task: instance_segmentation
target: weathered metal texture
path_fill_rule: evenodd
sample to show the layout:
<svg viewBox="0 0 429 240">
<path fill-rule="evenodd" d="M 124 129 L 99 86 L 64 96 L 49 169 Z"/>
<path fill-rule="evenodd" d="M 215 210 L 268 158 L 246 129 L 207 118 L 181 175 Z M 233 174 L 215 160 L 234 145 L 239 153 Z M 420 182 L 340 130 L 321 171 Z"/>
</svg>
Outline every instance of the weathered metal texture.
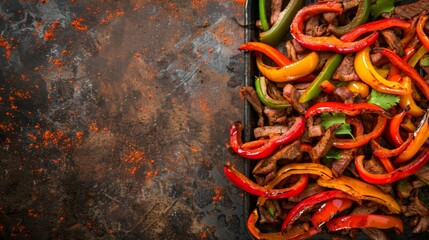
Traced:
<svg viewBox="0 0 429 240">
<path fill-rule="evenodd" d="M 228 183 L 223 175 L 223 164 L 229 160 L 243 169 L 242 160 L 228 153 L 225 147 L 230 122 L 242 119 L 243 100 L 238 95 L 238 89 L 243 83 L 243 55 L 236 49 L 244 40 L 244 30 L 238 22 L 243 22 L 244 1 L 214 0 L 161 1 L 149 0 L 116 1 L 112 0 L 6 0 L 0 2 L 0 142 L 0 238 L 5 239 L 218 239 L 248 239 L 243 212 L 243 193 Z"/>
</svg>

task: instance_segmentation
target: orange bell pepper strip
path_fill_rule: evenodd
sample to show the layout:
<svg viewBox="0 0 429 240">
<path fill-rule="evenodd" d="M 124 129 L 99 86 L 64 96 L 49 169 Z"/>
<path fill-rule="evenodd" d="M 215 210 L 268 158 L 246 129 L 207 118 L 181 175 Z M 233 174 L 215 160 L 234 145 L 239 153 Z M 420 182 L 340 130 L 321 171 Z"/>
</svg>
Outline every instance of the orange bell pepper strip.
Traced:
<svg viewBox="0 0 429 240">
<path fill-rule="evenodd" d="M 423 117 L 417 129 L 413 134 L 413 138 L 411 142 L 408 146 L 395 160 L 396 163 L 403 163 L 409 161 L 420 149 L 429 137 L 429 110 L 428 110 Z"/>
<path fill-rule="evenodd" d="M 368 228 L 387 229 L 394 228 L 397 233 L 403 233 L 403 224 L 402 220 L 398 217 L 386 215 L 366 214 L 354 214 L 352 215 L 348 215 L 339 217 L 329 221 L 326 225 L 329 231 L 336 231 L 355 228 Z"/>
<path fill-rule="evenodd" d="M 275 48 L 267 44 L 260 42 L 249 42 L 244 44 L 243 44 L 238 48 L 239 50 L 248 51 L 255 51 L 260 52 L 264 54 L 272 60 L 279 66 L 282 67 L 290 64 L 294 62 L 285 56 L 285 55 Z"/>
<path fill-rule="evenodd" d="M 354 67 L 357 74 L 362 81 L 366 83 L 379 92 L 396 95 L 406 95 L 410 93 L 410 89 L 408 86 L 410 82 L 399 83 L 394 81 L 390 81 L 382 77 L 377 71 L 371 62 L 370 55 L 370 48 L 368 47 L 358 52 L 357 51 L 354 61 Z"/>
<path fill-rule="evenodd" d="M 418 37 L 421 42 L 425 47 L 429 52 L 429 37 L 425 34 L 424 29 L 425 24 L 428 18 L 428 15 L 421 15 L 419 18 L 419 19 L 416 26 L 416 32 Z"/>
<path fill-rule="evenodd" d="M 277 82 L 286 82 L 296 80 L 303 77 L 308 75 L 315 70 L 318 64 L 319 60 L 319 55 L 315 52 L 311 52 L 305 57 L 298 61 L 282 67 L 275 67 L 264 64 L 262 59 L 262 55 L 257 55 L 256 60 L 259 71 L 267 78 L 272 81 Z"/>
<path fill-rule="evenodd" d="M 353 196 L 362 200 L 367 200 L 376 202 L 381 204 L 385 206 L 393 213 L 401 213 L 401 208 L 394 198 L 387 194 L 382 191 L 377 187 L 353 178 L 342 175 L 341 177 L 327 180 L 320 178 L 317 181 L 318 185 L 324 187 L 331 188 L 343 191 L 348 193 Z"/>
</svg>

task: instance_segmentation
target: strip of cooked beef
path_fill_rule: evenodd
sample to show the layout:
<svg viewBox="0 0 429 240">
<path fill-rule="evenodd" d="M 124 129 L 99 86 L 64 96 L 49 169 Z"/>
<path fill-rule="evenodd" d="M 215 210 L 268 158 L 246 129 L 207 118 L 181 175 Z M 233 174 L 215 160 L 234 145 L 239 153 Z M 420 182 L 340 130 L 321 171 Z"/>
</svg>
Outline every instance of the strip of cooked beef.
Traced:
<svg viewBox="0 0 429 240">
<path fill-rule="evenodd" d="M 428 216 L 429 214 L 429 210 L 418 197 L 419 196 L 412 196 L 408 199 L 410 200 L 410 204 L 406 206 L 402 206 L 402 211 L 406 217 L 412 216 L 415 215 L 424 216 Z"/>
<path fill-rule="evenodd" d="M 334 26 L 338 25 L 338 21 L 337 16 L 338 18 L 338 13 L 332 12 L 326 12 L 322 14 L 323 18 L 327 23 L 331 25 L 336 25 Z"/>
<path fill-rule="evenodd" d="M 376 228 L 363 228 L 361 229 L 370 239 L 375 240 L 388 240 L 388 238 L 385 233 L 381 230 Z"/>
<path fill-rule="evenodd" d="M 308 137 L 320 137 L 324 135 L 324 130 L 322 126 L 320 125 L 312 125 L 308 127 L 308 134 L 307 132 Z"/>
<path fill-rule="evenodd" d="M 240 88 L 240 95 L 246 99 L 250 104 L 253 108 L 259 117 L 257 125 L 260 126 L 264 126 L 264 121 L 263 112 L 264 106 L 259 99 L 259 98 L 254 88 L 250 86 L 245 86 Z"/>
<path fill-rule="evenodd" d="M 286 122 L 288 113 L 288 109 L 274 109 L 266 107 L 264 107 L 263 110 L 263 112 L 268 119 L 268 124 L 270 125 L 283 124 Z"/>
<path fill-rule="evenodd" d="M 328 60 L 333 54 L 330 52 L 319 52 L 319 61 L 314 71 L 318 71 L 322 70 L 325 64 Z"/>
<path fill-rule="evenodd" d="M 334 80 L 345 81 L 359 80 L 359 78 L 355 71 L 354 66 L 354 55 L 352 53 L 345 55 L 345 56 L 340 64 L 334 73 L 333 77 L 332 77 Z"/>
<path fill-rule="evenodd" d="M 289 41 L 287 41 L 285 45 L 287 54 L 291 60 L 295 62 L 298 61 L 297 54 L 295 49 L 290 39 Z"/>
<path fill-rule="evenodd" d="M 423 10 L 428 9 L 429 9 L 429 0 L 421 0 L 416 2 L 408 4 L 395 7 L 394 12 L 394 17 L 397 17 L 405 19 L 410 19 L 420 14 Z"/>
<path fill-rule="evenodd" d="M 310 17 L 306 22 L 304 26 L 304 31 L 306 35 L 312 36 L 316 36 L 316 35 L 315 31 L 319 24 L 319 16 L 317 15 Z"/>
<path fill-rule="evenodd" d="M 309 105 L 307 104 L 309 103 L 300 103 L 299 101 L 300 95 L 292 84 L 287 84 L 283 89 L 283 95 L 286 100 L 290 103 L 295 110 L 301 114 L 305 114 L 305 112 Z"/>
<path fill-rule="evenodd" d="M 401 56 L 405 55 L 404 50 L 400 42 L 400 38 L 396 35 L 394 31 L 390 29 L 385 29 L 387 30 L 382 30 L 381 33 L 389 47 L 398 55 Z"/>
<path fill-rule="evenodd" d="M 266 174 L 270 172 L 275 172 L 277 168 L 277 161 L 281 159 L 284 159 L 289 161 L 298 159 L 301 157 L 301 153 L 299 148 L 300 144 L 299 140 L 282 147 L 278 150 L 272 155 L 270 157 L 263 160 L 259 161 L 255 167 L 254 166 L 253 174 Z"/>
<path fill-rule="evenodd" d="M 369 202 L 364 204 L 363 204 L 356 207 L 352 210 L 351 214 L 372 214 L 376 212 L 379 208 L 381 206 L 377 203 L 373 202 Z"/>
<path fill-rule="evenodd" d="M 304 54 L 302 53 L 306 52 L 307 49 L 303 47 L 298 43 L 296 39 L 292 39 L 291 42 L 292 43 L 294 47 L 296 52 L 299 54 Z"/>
<path fill-rule="evenodd" d="M 382 174 L 387 173 L 387 172 L 384 167 L 379 160 L 375 159 L 376 158 L 372 158 L 364 162 L 364 167 L 370 172 L 376 174 Z M 379 185 L 375 185 L 379 188 L 384 192 L 388 193 L 392 192 L 393 189 L 391 184 L 377 184 Z"/>
<path fill-rule="evenodd" d="M 260 217 L 259 219 L 259 223 L 262 224 L 278 224 L 279 222 L 279 220 L 271 215 L 267 209 L 263 206 L 259 206 L 258 208 Z"/>
<path fill-rule="evenodd" d="M 334 124 L 327 129 L 324 136 L 320 139 L 318 143 L 310 150 L 309 154 L 313 162 L 318 163 L 320 163 L 320 159 L 329 152 L 329 151 L 332 147 L 333 143 L 335 139 L 335 130 L 342 124 Z"/>
<path fill-rule="evenodd" d="M 306 198 L 315 194 L 322 192 L 326 190 L 326 188 L 320 186 L 316 183 L 309 183 L 303 191 L 299 194 L 289 198 L 287 199 L 291 202 L 300 202 Z"/>
<path fill-rule="evenodd" d="M 413 229 L 412 230 L 413 233 L 417 233 L 428 232 L 429 228 L 429 216 L 419 216 L 416 224 L 415 224 Z"/>
<path fill-rule="evenodd" d="M 342 176 L 343 173 L 347 167 L 354 158 L 356 153 L 356 148 L 351 148 L 353 149 L 349 149 L 339 150 L 340 155 L 340 159 L 333 161 L 332 166 L 332 171 L 335 177 L 339 177 Z"/>
<path fill-rule="evenodd" d="M 426 183 L 425 183 L 419 179 L 420 178 L 422 178 L 429 182 L 429 165 L 424 165 L 420 170 L 416 172 L 416 176 L 417 175 L 420 177 L 416 179 L 412 181 L 413 188 L 417 188 L 421 187 L 426 186 Z"/>
<path fill-rule="evenodd" d="M 354 100 L 357 96 L 357 94 L 351 91 L 346 87 L 348 86 L 339 86 L 341 87 L 336 87 L 333 92 L 333 94 L 339 98 L 339 99 L 345 103 L 350 104 L 354 102 Z"/>
<path fill-rule="evenodd" d="M 278 21 L 282 6 L 283 0 L 272 0 L 271 3 L 271 12 L 270 21 L 271 25 L 273 25 Z"/>
<path fill-rule="evenodd" d="M 276 135 L 280 135 L 286 132 L 287 132 L 288 129 L 289 128 L 283 125 L 275 125 L 273 126 L 266 126 L 254 128 L 254 136 L 255 138 L 268 137 Z"/>
<path fill-rule="evenodd" d="M 282 101 L 286 101 L 286 100 L 283 96 L 282 92 L 273 82 L 269 81 L 267 81 L 267 94 L 272 98 L 276 100 Z"/>
<path fill-rule="evenodd" d="M 343 3 L 344 12 L 345 11 L 347 11 L 358 6 L 359 4 L 359 0 L 344 0 Z"/>
</svg>

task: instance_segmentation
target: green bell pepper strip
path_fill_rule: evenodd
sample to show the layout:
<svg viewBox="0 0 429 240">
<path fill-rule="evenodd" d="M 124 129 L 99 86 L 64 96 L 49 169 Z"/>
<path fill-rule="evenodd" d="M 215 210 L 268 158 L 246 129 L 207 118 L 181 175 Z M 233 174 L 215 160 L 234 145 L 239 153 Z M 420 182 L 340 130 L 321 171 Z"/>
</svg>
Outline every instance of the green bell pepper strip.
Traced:
<svg viewBox="0 0 429 240">
<path fill-rule="evenodd" d="M 429 65 L 429 55 L 424 55 L 420 60 L 419 66 L 420 65 L 422 67 L 428 67 Z"/>
<path fill-rule="evenodd" d="M 261 27 L 263 31 L 267 31 L 269 30 L 269 26 L 266 15 L 265 2 L 267 1 L 263 0 L 259 0 L 259 16 L 261 24 Z"/>
<path fill-rule="evenodd" d="M 283 11 L 281 11 L 279 16 L 279 20 L 267 31 L 260 33 L 260 41 L 269 45 L 274 46 L 278 45 L 284 37 L 289 31 L 292 20 L 298 11 L 298 10 L 302 8 L 304 4 L 304 0 L 290 0 L 288 4 Z"/>
<path fill-rule="evenodd" d="M 370 14 L 371 0 L 361 0 L 363 1 L 359 1 L 359 3 L 357 11 L 355 16 L 352 21 L 350 21 L 347 25 L 343 26 L 339 26 L 333 27 L 329 30 L 337 36 L 341 36 L 349 32 L 364 23 L 368 20 Z"/>
<path fill-rule="evenodd" d="M 300 103 L 304 103 L 309 101 L 318 96 L 321 91 L 322 91 L 320 87 L 319 86 L 323 81 L 331 79 L 335 71 L 340 64 L 342 60 L 342 55 L 340 54 L 336 54 L 329 58 L 321 72 L 320 72 L 316 78 L 300 97 L 299 101 Z"/>
<path fill-rule="evenodd" d="M 269 80 L 264 77 L 262 76 L 255 79 L 255 86 L 256 92 L 261 102 L 266 106 L 270 108 L 277 109 L 283 109 L 288 107 L 291 106 L 286 100 L 283 101 L 275 99 L 268 95 L 267 88 L 267 81 Z"/>
</svg>

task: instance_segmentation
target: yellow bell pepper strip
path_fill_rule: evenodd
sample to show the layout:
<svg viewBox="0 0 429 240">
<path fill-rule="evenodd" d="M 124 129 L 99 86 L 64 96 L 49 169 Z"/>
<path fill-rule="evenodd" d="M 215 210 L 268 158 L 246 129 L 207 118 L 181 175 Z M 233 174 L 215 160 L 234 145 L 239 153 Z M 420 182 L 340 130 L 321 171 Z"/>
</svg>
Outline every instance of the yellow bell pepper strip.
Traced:
<svg viewBox="0 0 429 240">
<path fill-rule="evenodd" d="M 400 96 L 399 105 L 403 110 L 408 109 L 410 110 L 406 113 L 409 115 L 413 117 L 420 117 L 424 115 L 426 111 L 420 108 L 415 102 L 412 96 L 411 91 L 410 94 L 404 95 L 405 96 Z M 407 76 L 402 77 L 407 81 L 409 81 L 409 77 Z M 411 90 L 411 86 L 409 86 L 410 88 Z"/>
<path fill-rule="evenodd" d="M 305 127 L 305 121 L 303 117 L 296 117 L 294 124 L 287 131 L 281 135 L 270 138 L 269 140 L 262 145 L 258 141 L 257 147 L 251 149 L 247 148 L 244 150 L 241 136 L 242 126 L 241 122 L 236 122 L 231 124 L 230 131 L 230 139 L 229 143 L 232 150 L 233 150 L 239 155 L 245 158 L 252 159 L 252 160 L 265 158 L 272 154 L 279 146 L 292 142 L 300 137 L 304 133 Z"/>
<path fill-rule="evenodd" d="M 357 11 L 355 16 L 347 25 L 343 26 L 334 26 L 329 30 L 337 36 L 341 36 L 351 31 L 364 23 L 368 20 L 370 14 L 371 0 L 360 0 L 358 6 Z"/>
<path fill-rule="evenodd" d="M 388 94 L 399 95 L 406 95 L 410 93 L 409 91 L 410 89 L 404 84 L 411 84 L 409 83 L 402 84 L 393 81 L 389 81 L 381 76 L 374 67 L 371 62 L 370 55 L 370 48 L 368 47 L 356 53 L 354 61 L 354 67 L 356 72 L 360 79 L 377 91 Z"/>
<path fill-rule="evenodd" d="M 423 148 L 419 156 L 416 157 L 413 161 L 406 165 L 398 168 L 391 172 L 383 174 L 374 174 L 365 169 L 363 161 L 365 157 L 362 155 L 355 157 L 355 165 L 356 169 L 360 176 L 363 180 L 369 183 L 376 184 L 386 184 L 395 182 L 408 177 L 414 174 L 426 164 L 429 160 L 429 148 Z"/>
<path fill-rule="evenodd" d="M 366 103 L 360 103 L 348 104 L 337 102 L 320 102 L 313 105 L 305 111 L 305 119 L 321 113 L 328 112 L 343 113 L 349 116 L 355 116 L 362 113 L 375 113 L 379 115 L 387 118 L 391 118 L 391 114 L 379 106 L 374 104 Z"/>
<path fill-rule="evenodd" d="M 307 185 L 308 179 L 308 174 L 300 174 L 299 180 L 293 185 L 291 187 L 279 189 L 273 189 L 274 185 L 272 188 L 268 187 L 261 186 L 256 183 L 252 181 L 233 167 L 230 163 L 226 163 L 224 167 L 224 173 L 227 178 L 238 187 L 247 193 L 261 197 L 272 199 L 279 199 L 291 197 L 297 195 L 303 191 Z"/>
<path fill-rule="evenodd" d="M 408 161 L 412 158 L 414 157 L 429 137 L 429 109 L 428 109 L 422 119 L 417 129 L 413 134 L 413 138 L 411 142 L 408 146 L 405 151 L 400 154 L 395 160 L 396 163 L 403 163 Z"/>
<path fill-rule="evenodd" d="M 334 231 L 345 230 L 355 228 L 368 228 L 387 229 L 394 228 L 398 234 L 403 232 L 403 224 L 402 220 L 398 217 L 385 215 L 367 214 L 353 214 L 339 217 L 329 221 L 326 225 L 329 231 Z"/>
<path fill-rule="evenodd" d="M 319 60 L 319 55 L 315 52 L 311 52 L 299 61 L 290 64 L 282 67 L 274 67 L 264 64 L 262 59 L 262 55 L 257 55 L 256 60 L 259 71 L 267 78 L 272 81 L 277 82 L 286 82 L 296 80 L 309 74 L 315 70 L 318 64 Z"/>
<path fill-rule="evenodd" d="M 366 98 L 369 94 L 369 88 L 367 84 L 361 81 L 350 81 L 347 86 L 348 89 L 353 92 L 359 94 L 361 98 Z"/>
<path fill-rule="evenodd" d="M 408 64 L 413 67 L 415 67 L 415 66 L 419 61 L 428 51 L 425 46 L 421 46 L 412 57 L 408 60 Z M 407 61 L 406 59 L 405 61 Z"/>
<path fill-rule="evenodd" d="M 341 3 L 331 2 L 320 2 L 315 4 L 314 4 L 303 7 L 295 16 L 292 22 L 291 27 L 291 33 L 298 43 L 302 46 L 315 51 L 330 51 L 338 53 L 349 53 L 359 51 L 375 42 L 377 38 L 379 33 L 375 32 L 368 36 L 360 40 L 353 42 L 346 42 L 341 40 L 334 36 L 328 36 L 316 37 L 305 35 L 303 32 L 303 26 L 305 21 L 312 16 L 325 12 L 331 12 L 342 13 L 343 9 Z"/>
<path fill-rule="evenodd" d="M 260 42 L 249 42 L 239 46 L 238 50 L 247 51 L 256 51 L 264 54 L 272 60 L 279 66 L 282 67 L 290 64 L 294 62 L 291 60 L 278 50 L 275 48 L 267 44 Z"/>
<path fill-rule="evenodd" d="M 310 85 L 306 89 L 301 95 L 299 99 L 300 104 L 301 103 L 305 103 L 313 99 L 319 95 L 321 91 L 321 88 L 319 87 L 320 83 L 326 80 L 330 80 L 332 77 L 335 71 L 338 67 L 340 64 L 342 60 L 342 55 L 338 54 L 335 54 L 328 59 L 320 73 L 318 75 Z"/>
<path fill-rule="evenodd" d="M 354 41 L 364 34 L 376 31 L 380 31 L 389 28 L 396 27 L 401 28 L 405 30 L 409 29 L 411 27 L 411 23 L 408 22 L 397 18 L 387 18 L 389 19 L 384 19 L 367 23 L 360 26 L 351 31 L 346 34 L 345 34 L 339 39 L 345 42 L 350 42 Z"/>
<path fill-rule="evenodd" d="M 285 99 L 281 100 L 279 100 L 275 99 L 270 96 L 269 95 L 267 91 L 267 83 L 269 80 L 262 76 L 259 77 L 255 79 L 255 89 L 258 96 L 261 102 L 266 106 L 270 108 L 277 109 L 283 109 L 288 107 L 292 105 Z"/>
<path fill-rule="evenodd" d="M 387 48 L 374 48 L 374 52 L 378 52 L 382 54 L 387 57 L 392 64 L 399 69 L 413 80 L 414 82 L 419 88 L 424 96 L 428 99 L 429 99 L 429 86 L 416 70 L 409 64 L 406 62 L 404 60 L 391 50 Z"/>
<path fill-rule="evenodd" d="M 304 0 L 290 0 L 288 4 L 284 9 L 284 10 L 280 12 L 279 16 L 279 20 L 275 22 L 273 26 L 267 31 L 260 33 L 259 37 L 260 41 L 269 45 L 274 46 L 278 45 L 287 34 L 289 31 L 292 19 L 298 11 L 304 5 Z"/>
<path fill-rule="evenodd" d="M 360 198 L 354 196 L 342 191 L 338 190 L 330 190 L 318 193 L 317 193 L 303 200 L 293 207 L 288 213 L 284 220 L 281 228 L 282 232 L 286 232 L 291 229 L 294 222 L 307 210 L 311 209 L 313 206 L 326 201 L 337 198 L 344 198 L 352 200 L 357 202 L 361 204 Z"/>
<path fill-rule="evenodd" d="M 259 217 L 258 210 L 254 209 L 250 215 L 247 222 L 247 227 L 249 231 L 253 237 L 259 240 L 279 240 L 290 239 L 288 240 L 308 239 L 317 234 L 321 232 L 321 228 L 310 227 L 308 223 L 304 223 L 304 224 L 292 227 L 291 230 L 285 233 L 281 232 L 277 232 L 263 233 L 255 226 L 258 221 Z"/>
<path fill-rule="evenodd" d="M 323 187 L 331 188 L 343 191 L 348 193 L 353 196 L 362 200 L 367 200 L 376 202 L 381 204 L 385 206 L 393 213 L 397 214 L 401 212 L 401 208 L 394 198 L 387 194 L 382 191 L 377 187 L 353 178 L 342 175 L 341 177 L 327 180 L 320 178 L 317 180 L 317 184 Z"/>
<path fill-rule="evenodd" d="M 385 128 L 387 123 L 387 119 L 383 117 L 379 116 L 377 119 L 377 122 L 373 130 L 369 133 L 355 136 L 353 139 L 345 139 L 335 138 L 334 143 L 333 141 L 333 146 L 340 149 L 349 149 L 353 148 L 360 147 L 366 144 L 372 139 L 379 137 L 383 132 Z"/>
<path fill-rule="evenodd" d="M 416 32 L 418 37 L 421 42 L 425 47 L 428 51 L 429 49 L 429 37 L 425 34 L 424 29 L 425 24 L 428 18 L 428 15 L 421 15 L 419 18 L 419 19 L 416 26 Z"/>
</svg>

